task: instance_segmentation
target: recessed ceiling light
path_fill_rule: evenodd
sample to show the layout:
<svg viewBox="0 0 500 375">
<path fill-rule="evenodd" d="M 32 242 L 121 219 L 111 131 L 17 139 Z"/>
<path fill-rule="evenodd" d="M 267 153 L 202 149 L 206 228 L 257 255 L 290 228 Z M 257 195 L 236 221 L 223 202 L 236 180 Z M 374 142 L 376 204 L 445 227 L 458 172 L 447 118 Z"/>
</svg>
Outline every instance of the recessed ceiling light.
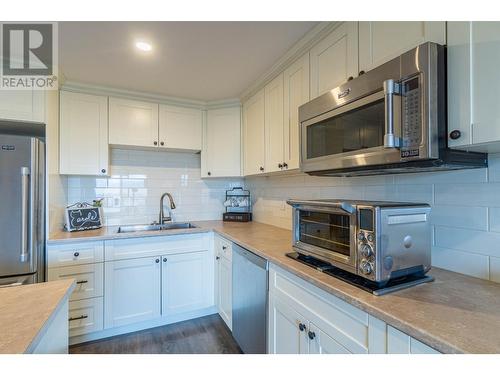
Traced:
<svg viewBox="0 0 500 375">
<path fill-rule="evenodd" d="M 136 48 L 140 50 L 141 51 L 148 52 L 152 50 L 152 46 L 150 43 L 142 41 L 137 41 L 135 44 Z"/>
</svg>

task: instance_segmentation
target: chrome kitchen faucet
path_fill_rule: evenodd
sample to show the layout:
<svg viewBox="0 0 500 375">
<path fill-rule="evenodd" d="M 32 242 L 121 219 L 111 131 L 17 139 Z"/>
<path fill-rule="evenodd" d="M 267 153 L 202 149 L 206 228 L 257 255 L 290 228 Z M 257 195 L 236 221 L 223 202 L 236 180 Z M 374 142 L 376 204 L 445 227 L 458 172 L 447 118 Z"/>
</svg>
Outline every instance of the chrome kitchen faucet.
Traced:
<svg viewBox="0 0 500 375">
<path fill-rule="evenodd" d="M 166 222 L 172 221 L 172 214 L 171 210 L 175 209 L 176 207 L 172 196 L 170 193 L 166 192 L 161 196 L 160 201 L 160 203 L 159 224 L 163 224 Z M 164 199 L 166 195 L 169 199 L 170 206 L 168 209 L 168 216 L 165 217 L 164 212 Z"/>
</svg>

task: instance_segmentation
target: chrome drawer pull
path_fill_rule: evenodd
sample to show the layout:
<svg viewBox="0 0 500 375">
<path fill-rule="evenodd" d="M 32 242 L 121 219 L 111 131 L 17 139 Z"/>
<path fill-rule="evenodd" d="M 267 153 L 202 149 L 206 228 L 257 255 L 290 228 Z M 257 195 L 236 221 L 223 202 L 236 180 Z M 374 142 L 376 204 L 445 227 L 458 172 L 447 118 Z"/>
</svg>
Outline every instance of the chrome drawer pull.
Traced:
<svg viewBox="0 0 500 375">
<path fill-rule="evenodd" d="M 84 284 L 89 282 L 86 280 L 80 280 L 82 281 L 77 281 L 76 284 Z"/>
<path fill-rule="evenodd" d="M 72 321 L 85 319 L 88 318 L 88 315 L 80 315 L 82 316 L 75 317 L 71 317 L 67 320 L 69 321 Z"/>
</svg>

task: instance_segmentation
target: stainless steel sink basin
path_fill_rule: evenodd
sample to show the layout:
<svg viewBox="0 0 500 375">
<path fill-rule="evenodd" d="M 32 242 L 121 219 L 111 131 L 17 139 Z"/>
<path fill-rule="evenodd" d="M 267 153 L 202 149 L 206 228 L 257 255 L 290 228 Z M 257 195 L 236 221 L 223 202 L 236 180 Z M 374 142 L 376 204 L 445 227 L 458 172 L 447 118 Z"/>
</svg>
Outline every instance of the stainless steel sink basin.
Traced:
<svg viewBox="0 0 500 375">
<path fill-rule="evenodd" d="M 194 224 L 187 222 L 181 222 L 177 223 L 155 224 L 152 224 L 121 226 L 118 229 L 118 233 L 127 233 L 143 231 L 159 231 L 179 229 L 185 229 L 198 228 Z"/>
</svg>

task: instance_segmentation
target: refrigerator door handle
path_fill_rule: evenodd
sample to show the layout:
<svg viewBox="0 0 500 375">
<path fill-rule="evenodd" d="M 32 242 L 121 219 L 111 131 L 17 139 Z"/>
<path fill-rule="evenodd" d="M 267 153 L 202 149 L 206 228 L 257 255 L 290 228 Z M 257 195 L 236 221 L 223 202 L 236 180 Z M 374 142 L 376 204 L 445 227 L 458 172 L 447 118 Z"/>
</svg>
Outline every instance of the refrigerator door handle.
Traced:
<svg viewBox="0 0 500 375">
<path fill-rule="evenodd" d="M 21 167 L 21 184 L 22 182 L 21 191 L 21 219 L 22 223 L 21 234 L 21 245 L 20 262 L 27 262 L 29 257 L 29 234 L 30 198 L 29 190 L 30 182 L 30 169 L 27 167 Z"/>
</svg>

